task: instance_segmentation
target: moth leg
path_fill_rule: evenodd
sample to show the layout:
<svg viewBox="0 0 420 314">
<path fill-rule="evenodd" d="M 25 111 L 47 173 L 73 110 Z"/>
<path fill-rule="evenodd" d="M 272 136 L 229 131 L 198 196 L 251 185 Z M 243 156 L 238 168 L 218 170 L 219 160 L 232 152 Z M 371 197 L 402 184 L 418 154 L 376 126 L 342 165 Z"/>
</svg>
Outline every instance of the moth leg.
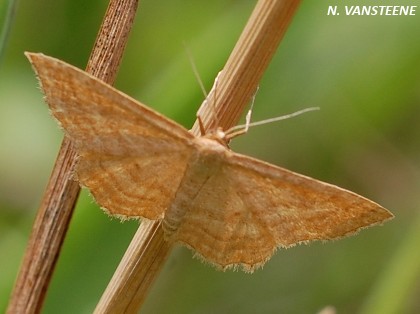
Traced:
<svg viewBox="0 0 420 314">
<path fill-rule="evenodd" d="M 198 113 L 196 117 L 197 117 L 197 119 L 199 126 L 201 136 L 204 136 L 206 134 L 206 130 L 205 130 L 203 122 L 199 113 Z"/>
<path fill-rule="evenodd" d="M 228 130 L 226 133 L 227 138 L 230 140 L 233 138 L 247 133 L 249 129 L 251 122 L 252 113 L 255 100 L 257 92 L 258 92 L 259 86 L 257 86 L 257 88 L 255 92 L 252 97 L 250 108 L 247 113 L 246 116 L 245 120 L 245 125 L 237 126 L 240 127 L 238 128 L 243 127 L 237 131 L 234 131 L 235 127 Z"/>
<path fill-rule="evenodd" d="M 213 87 L 209 94 L 209 95 L 205 94 L 206 99 L 204 100 L 205 104 L 205 106 L 210 105 L 211 107 L 212 119 L 214 120 L 215 130 L 220 124 L 220 120 L 217 114 L 216 106 L 217 102 L 217 93 L 218 81 L 222 71 L 220 71 L 216 77 L 214 83 Z M 200 112 L 203 108 L 203 105 L 199 110 L 196 116 L 199 124 L 200 132 L 201 136 L 203 136 L 207 134 L 206 128 L 204 126 L 203 120 L 201 117 Z M 213 100 L 210 104 L 208 101 L 210 94 L 211 95 L 214 94 Z"/>
</svg>

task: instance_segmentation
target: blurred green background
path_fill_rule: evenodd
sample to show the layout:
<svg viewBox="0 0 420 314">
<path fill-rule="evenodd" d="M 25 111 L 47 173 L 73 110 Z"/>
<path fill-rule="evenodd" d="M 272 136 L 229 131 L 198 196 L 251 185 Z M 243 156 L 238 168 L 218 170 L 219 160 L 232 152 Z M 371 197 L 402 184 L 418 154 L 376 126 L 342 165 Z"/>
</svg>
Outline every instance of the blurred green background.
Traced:
<svg viewBox="0 0 420 314">
<path fill-rule="evenodd" d="M 420 207 L 419 192 L 420 122 L 420 7 L 416 16 L 405 17 L 351 16 L 327 16 L 328 5 L 378 5 L 378 0 L 356 1 L 320 0 L 303 2 L 261 83 L 254 107 L 253 121 L 276 116 L 312 106 L 321 106 L 321 111 L 253 129 L 232 144 L 234 150 L 352 190 L 389 208 L 397 216 L 392 222 L 360 232 L 357 236 L 329 243 L 315 243 L 277 252 L 264 268 L 251 275 L 230 271 L 222 273 L 192 257 L 192 253 L 184 248 L 175 248 L 144 306 L 142 313 L 314 313 L 331 304 L 340 313 L 420 313 Z M 42 52 L 84 68 L 108 1 L 63 0 L 20 1 L 4 57 L 0 64 L 0 313 L 5 309 L 30 232 L 32 223 L 62 139 L 62 133 L 49 114 L 24 51 Z M 116 84 L 118 88 L 188 127 L 192 125 L 196 111 L 203 98 L 184 49 L 183 41 L 189 46 L 207 90 L 223 66 L 255 4 L 248 0 L 180 1 L 140 1 L 139 11 Z M 91 313 L 139 224 L 133 221 L 122 223 L 105 215 L 84 190 L 78 203 L 47 297 L 43 313 Z M 420 0 L 380 1 L 381 5 L 420 5 Z M 1 21 L 3 25 L 7 3 L 0 2 Z"/>
</svg>

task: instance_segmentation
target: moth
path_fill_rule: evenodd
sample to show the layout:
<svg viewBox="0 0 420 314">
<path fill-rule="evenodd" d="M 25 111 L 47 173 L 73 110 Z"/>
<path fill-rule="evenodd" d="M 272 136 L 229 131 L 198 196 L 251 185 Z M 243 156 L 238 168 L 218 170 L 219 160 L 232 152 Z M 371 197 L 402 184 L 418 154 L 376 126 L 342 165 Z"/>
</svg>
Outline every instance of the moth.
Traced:
<svg viewBox="0 0 420 314">
<path fill-rule="evenodd" d="M 26 53 L 38 77 L 51 112 L 74 145 L 78 155 L 75 177 L 83 187 L 87 188 L 98 203 L 108 214 L 122 218 L 132 218 L 161 219 L 167 241 L 184 244 L 206 260 L 221 269 L 240 266 L 246 271 L 251 271 L 265 263 L 278 247 L 285 248 L 315 240 L 332 240 L 353 234 L 364 228 L 381 223 L 394 217 L 389 211 L 377 204 L 352 192 L 232 151 L 228 148 L 226 134 L 220 129 L 198 137 L 193 135 L 183 127 L 85 72 L 61 61 L 41 54 Z"/>
</svg>

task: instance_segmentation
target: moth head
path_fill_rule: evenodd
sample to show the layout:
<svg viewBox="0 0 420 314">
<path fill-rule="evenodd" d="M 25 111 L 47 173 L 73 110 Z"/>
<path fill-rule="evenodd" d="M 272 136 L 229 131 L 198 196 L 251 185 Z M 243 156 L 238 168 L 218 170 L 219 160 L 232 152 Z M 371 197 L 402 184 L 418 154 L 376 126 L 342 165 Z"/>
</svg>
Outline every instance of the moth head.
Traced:
<svg viewBox="0 0 420 314">
<path fill-rule="evenodd" d="M 202 136 L 204 137 L 213 140 L 226 147 L 229 148 L 229 143 L 231 138 L 228 137 L 221 127 L 217 127 L 216 129 L 208 131 L 207 133 Z"/>
</svg>

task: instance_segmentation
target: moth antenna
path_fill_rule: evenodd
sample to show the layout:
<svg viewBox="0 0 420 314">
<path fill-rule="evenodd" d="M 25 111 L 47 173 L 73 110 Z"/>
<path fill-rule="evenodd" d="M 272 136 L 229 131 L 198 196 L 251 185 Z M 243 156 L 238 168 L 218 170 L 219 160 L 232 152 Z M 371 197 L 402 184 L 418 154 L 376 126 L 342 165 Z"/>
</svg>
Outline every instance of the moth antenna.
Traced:
<svg viewBox="0 0 420 314">
<path fill-rule="evenodd" d="M 193 73 L 196 79 L 205 98 L 209 97 L 208 96 L 208 94 L 205 88 L 202 80 L 200 76 L 195 62 L 192 54 L 189 48 L 185 42 L 184 43 L 184 48 L 191 66 L 192 68 Z"/>
<path fill-rule="evenodd" d="M 185 42 L 184 43 L 184 48 L 193 71 L 193 73 L 196 79 L 205 98 L 206 103 L 209 96 L 204 86 L 203 82 L 201 78 L 192 54 L 189 48 Z M 216 107 L 217 96 L 216 94 L 219 75 L 220 75 L 221 71 L 220 71 L 216 77 L 214 85 L 215 86 L 214 91 L 214 102 L 211 104 L 213 112 L 213 116 L 215 121 L 215 125 L 218 126 L 220 125 L 220 121 L 217 114 Z M 199 113 L 197 113 L 197 117 L 200 129 L 201 134 L 202 136 L 206 134 L 203 121 Z"/>
<path fill-rule="evenodd" d="M 247 121 L 245 125 L 238 125 L 231 128 L 226 131 L 225 134 L 227 139 L 230 140 L 233 138 L 243 134 L 247 132 L 250 127 L 266 124 L 283 120 L 291 118 L 302 114 L 308 112 L 317 110 L 321 110 L 320 109 L 319 107 L 309 107 L 289 114 L 277 117 L 267 119 L 255 122 L 250 123 L 249 124 L 247 119 Z M 248 119 L 248 115 L 249 113 L 248 111 L 247 118 Z"/>
</svg>

